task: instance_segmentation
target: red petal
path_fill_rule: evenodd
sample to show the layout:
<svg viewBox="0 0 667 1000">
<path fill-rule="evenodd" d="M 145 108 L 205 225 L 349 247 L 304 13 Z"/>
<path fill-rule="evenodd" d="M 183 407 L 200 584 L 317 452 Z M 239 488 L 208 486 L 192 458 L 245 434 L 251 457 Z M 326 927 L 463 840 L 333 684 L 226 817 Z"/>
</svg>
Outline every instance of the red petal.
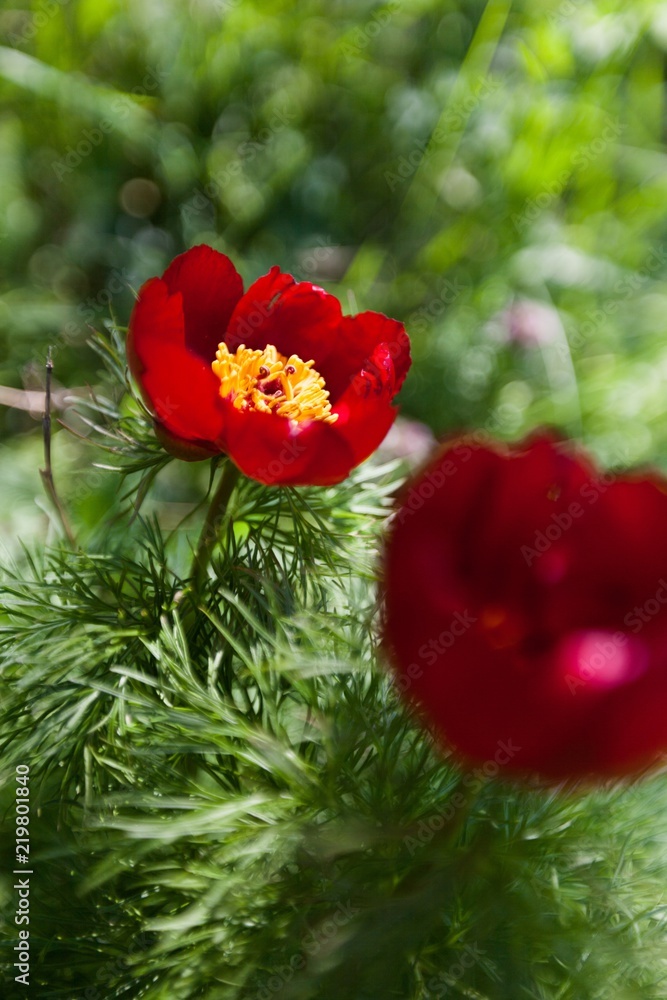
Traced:
<svg viewBox="0 0 667 1000">
<path fill-rule="evenodd" d="M 325 379 L 333 401 L 337 400 L 379 346 L 384 344 L 394 367 L 394 395 L 401 387 L 411 364 L 409 339 L 402 324 L 377 312 L 366 312 L 353 316 L 342 317 L 337 334 L 335 351 L 329 359 Z"/>
<path fill-rule="evenodd" d="M 395 420 L 398 411 L 390 404 L 395 392 L 394 367 L 385 344 L 380 344 L 373 353 L 367 364 L 356 376 L 332 408 L 333 412 L 338 414 L 338 420 L 329 427 L 346 442 L 354 456 L 354 466 L 358 465 L 372 454 L 381 443 Z"/>
<path fill-rule="evenodd" d="M 243 294 L 243 285 L 241 277 L 228 257 L 206 245 L 199 245 L 176 257 L 165 271 L 163 278 L 171 294 L 182 293 L 185 322 L 185 343 L 189 349 L 210 363 L 214 360 L 218 345 L 224 340 L 229 321 L 236 305 Z"/>
<path fill-rule="evenodd" d="M 186 348 L 184 341 L 184 321 L 181 294 L 170 295 L 162 279 L 155 278 L 145 284 L 141 289 L 130 320 L 128 335 L 128 360 L 132 371 L 139 384 L 147 404 L 164 427 L 172 434 L 187 441 L 201 442 L 209 448 L 221 432 L 223 411 L 219 394 L 219 381 L 213 373 L 211 366 Z"/>
<path fill-rule="evenodd" d="M 133 375 L 139 381 L 142 373 L 148 366 L 151 360 L 164 344 L 184 345 L 184 320 L 180 296 L 170 296 L 164 282 L 159 278 L 155 277 L 146 282 L 141 288 L 130 319 L 127 341 L 128 362 Z"/>
<path fill-rule="evenodd" d="M 230 350 L 234 351 L 242 344 L 253 349 L 261 349 L 270 344 L 286 357 L 296 353 L 303 361 L 314 360 L 316 369 L 327 380 L 326 362 L 336 342 L 336 334 L 341 318 L 340 304 L 336 298 L 308 282 L 295 282 L 293 278 L 275 267 L 253 284 L 239 302 L 230 321 L 226 341 Z"/>
<path fill-rule="evenodd" d="M 238 302 L 230 319 L 225 341 L 230 351 L 235 352 L 240 346 L 244 345 L 252 349 L 263 349 L 268 343 L 263 337 L 263 331 L 273 304 L 284 290 L 296 284 L 293 276 L 281 272 L 279 266 L 274 266 L 267 274 L 256 280 Z"/>
<path fill-rule="evenodd" d="M 356 463 L 350 449 L 342 439 L 333 433 L 333 426 L 320 421 L 312 421 L 297 423 L 276 415 L 236 409 L 228 400 L 222 400 L 225 413 L 224 431 L 219 443 L 243 473 L 267 485 L 331 485 L 344 479 Z"/>
<path fill-rule="evenodd" d="M 220 382 L 209 365 L 185 349 L 170 345 L 164 345 L 142 377 L 144 388 L 150 398 L 152 407 L 156 417 L 171 433 L 188 441 L 213 444 L 221 435 L 224 421 L 224 410 L 219 393 Z"/>
</svg>

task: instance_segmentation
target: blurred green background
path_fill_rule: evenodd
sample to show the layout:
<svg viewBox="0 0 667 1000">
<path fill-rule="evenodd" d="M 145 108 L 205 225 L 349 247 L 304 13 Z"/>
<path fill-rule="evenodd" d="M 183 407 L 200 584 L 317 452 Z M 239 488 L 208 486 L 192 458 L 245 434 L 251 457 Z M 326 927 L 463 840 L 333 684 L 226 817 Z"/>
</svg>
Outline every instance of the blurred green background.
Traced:
<svg viewBox="0 0 667 1000">
<path fill-rule="evenodd" d="M 340 295 L 345 311 L 376 308 L 405 321 L 413 340 L 415 363 L 402 396 L 403 412 L 428 424 L 437 434 L 473 425 L 510 438 L 547 421 L 586 441 L 607 465 L 666 461 L 667 159 L 665 148 L 665 65 L 667 4 L 653 0 L 544 0 L 540 2 L 401 0 L 380 4 L 351 0 L 262 0 L 38 0 L 0 12 L 0 385 L 33 391 L 43 385 L 46 347 L 53 344 L 58 385 L 75 388 L 99 382 L 99 362 L 84 342 L 112 313 L 125 324 L 139 285 L 189 245 L 205 241 L 230 254 L 248 283 L 275 263 Z M 0 405 L 0 470 L 5 496 L 2 524 L 13 536 L 39 490 L 40 432 L 36 413 Z M 62 462 L 85 472 L 92 459 L 59 439 Z M 94 504 L 87 517 L 99 517 L 99 477 L 73 498 Z"/>
</svg>

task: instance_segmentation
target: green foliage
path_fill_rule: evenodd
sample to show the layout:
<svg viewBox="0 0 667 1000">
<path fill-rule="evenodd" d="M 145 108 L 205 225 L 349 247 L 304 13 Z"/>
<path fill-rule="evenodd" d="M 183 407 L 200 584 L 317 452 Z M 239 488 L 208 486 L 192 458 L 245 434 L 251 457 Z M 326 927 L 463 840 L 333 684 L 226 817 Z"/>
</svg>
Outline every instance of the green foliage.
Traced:
<svg viewBox="0 0 667 1000">
<path fill-rule="evenodd" d="M 192 591 L 190 564 L 202 505 L 172 529 L 157 498 L 166 467 L 152 476 L 142 512 L 123 502 L 83 549 L 56 544 L 5 572 L 0 616 L 0 665 L 4 693 L 0 714 L 1 786 L 4 826 L 0 891 L 7 923 L 2 953 L 8 997 L 23 995 L 13 980 L 15 925 L 13 795 L 16 765 L 31 767 L 31 985 L 45 997 L 86 998 L 348 1000 L 458 996 L 480 1000 L 648 998 L 664 996 L 662 891 L 667 872 L 659 820 L 667 792 L 662 776 L 628 789 L 557 791 L 506 784 L 493 760 L 478 772 L 463 772 L 437 748 L 396 694 L 378 648 L 375 585 L 377 539 L 402 474 L 399 465 L 370 462 L 338 488 L 306 490 L 269 489 L 243 479 L 233 494 L 201 592 Z M 98 442 L 113 441 L 130 482 L 157 469 L 147 414 L 111 385 L 106 398 L 92 401 Z M 122 389 L 125 376 L 116 345 L 98 344 Z"/>
<path fill-rule="evenodd" d="M 8 582 L 1 649 L 6 694 L 1 717 L 3 782 L 9 790 L 15 763 L 32 762 L 34 866 L 39 875 L 32 932 L 39 956 L 33 975 L 52 996 L 77 997 L 101 981 L 105 997 L 392 997 L 443 996 L 604 998 L 661 996 L 663 912 L 658 904 L 666 871 L 655 814 L 663 811 L 664 779 L 627 791 L 568 796 L 475 779 L 470 785 L 431 748 L 429 739 L 399 705 L 386 677 L 374 667 L 372 630 L 357 588 L 344 586 L 354 571 L 339 554 L 335 580 L 316 556 L 310 600 L 304 598 L 297 573 L 266 559 L 279 511 L 260 516 L 241 545 L 231 531 L 211 575 L 206 613 L 186 630 L 173 603 L 182 580 L 172 573 L 156 527 L 138 520 L 131 548 L 95 557 L 53 551 L 30 583 Z M 341 499 L 342 521 L 359 523 Z M 310 527 L 314 553 L 321 536 Z"/>
</svg>

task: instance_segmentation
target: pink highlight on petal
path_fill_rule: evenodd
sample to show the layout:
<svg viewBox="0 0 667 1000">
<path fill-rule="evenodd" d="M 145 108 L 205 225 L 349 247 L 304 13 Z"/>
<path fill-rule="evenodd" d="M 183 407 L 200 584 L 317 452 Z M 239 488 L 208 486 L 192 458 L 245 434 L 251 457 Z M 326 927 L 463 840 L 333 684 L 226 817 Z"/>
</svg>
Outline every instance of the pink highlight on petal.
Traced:
<svg viewBox="0 0 667 1000">
<path fill-rule="evenodd" d="M 619 631 L 613 632 L 606 630 L 586 630 L 570 634 L 561 641 L 556 653 L 556 659 L 559 675 L 574 693 L 587 687 L 591 693 L 599 693 L 631 683 L 644 673 L 648 665 L 648 649 L 641 640 Z"/>
</svg>

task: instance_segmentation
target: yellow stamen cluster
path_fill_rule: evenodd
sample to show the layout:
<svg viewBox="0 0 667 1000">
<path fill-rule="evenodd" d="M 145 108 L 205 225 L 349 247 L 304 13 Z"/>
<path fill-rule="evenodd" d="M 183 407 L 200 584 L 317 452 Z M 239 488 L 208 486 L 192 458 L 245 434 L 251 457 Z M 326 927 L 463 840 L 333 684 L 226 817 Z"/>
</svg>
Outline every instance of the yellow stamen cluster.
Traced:
<svg viewBox="0 0 667 1000">
<path fill-rule="evenodd" d="M 213 371 L 220 380 L 220 395 L 224 398 L 230 398 L 238 409 L 252 409 L 262 412 L 274 412 L 281 416 L 297 421 L 316 420 L 334 424 L 339 415 L 332 413 L 324 380 L 314 368 L 314 361 L 304 361 L 294 354 L 288 358 L 278 352 L 274 346 L 269 345 L 263 350 L 252 350 L 242 345 L 232 354 L 223 342 L 218 348 L 216 359 L 212 365 Z"/>
</svg>

